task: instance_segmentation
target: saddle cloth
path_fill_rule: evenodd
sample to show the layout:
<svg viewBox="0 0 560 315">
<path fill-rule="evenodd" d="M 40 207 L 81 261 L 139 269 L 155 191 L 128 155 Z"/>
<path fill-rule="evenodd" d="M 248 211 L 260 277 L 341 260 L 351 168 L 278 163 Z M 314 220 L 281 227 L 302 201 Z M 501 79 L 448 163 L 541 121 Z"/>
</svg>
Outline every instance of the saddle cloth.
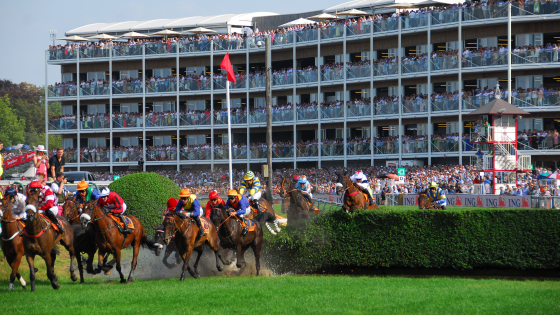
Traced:
<svg viewBox="0 0 560 315">
<path fill-rule="evenodd" d="M 254 231 L 256 229 L 256 225 L 252 220 L 248 219 L 244 220 L 244 221 L 247 226 L 249 232 Z M 235 215 L 235 217 L 241 224 L 241 219 Z"/>
<path fill-rule="evenodd" d="M 250 206 L 252 211 L 256 213 L 261 212 L 265 212 L 266 208 L 259 204 L 259 209 L 256 208 L 253 202 L 252 204 L 251 202 Z"/>
<path fill-rule="evenodd" d="M 58 233 L 60 233 L 60 231 L 55 223 L 51 222 L 48 218 L 48 217 L 41 213 L 39 214 L 41 218 L 51 225 L 52 229 Z M 57 219 L 62 227 L 63 224 L 61 220 L 60 222 L 60 219 L 57 218 Z M 24 226 L 25 228 L 25 225 Z"/>
<path fill-rule="evenodd" d="M 208 235 L 210 232 L 210 226 L 209 222 L 208 222 L 206 217 L 202 217 L 201 215 L 200 219 L 201 223 L 202 230 L 203 228 L 204 233 Z M 193 223 L 194 224 L 195 224 L 194 220 Z"/>
<path fill-rule="evenodd" d="M 114 220 L 115 222 L 119 224 L 121 228 L 124 228 L 124 223 L 118 218 L 109 213 L 106 215 L 108 216 Z M 127 227 L 132 230 L 134 230 L 134 224 L 127 216 L 123 216 L 123 217 L 126 222 Z"/>
</svg>

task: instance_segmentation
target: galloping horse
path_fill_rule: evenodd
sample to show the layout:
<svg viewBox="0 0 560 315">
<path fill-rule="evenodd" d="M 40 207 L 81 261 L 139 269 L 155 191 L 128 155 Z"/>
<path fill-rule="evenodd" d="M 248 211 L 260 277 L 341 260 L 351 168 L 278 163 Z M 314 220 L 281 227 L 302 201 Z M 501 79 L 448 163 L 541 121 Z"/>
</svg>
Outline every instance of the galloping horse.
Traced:
<svg viewBox="0 0 560 315">
<path fill-rule="evenodd" d="M 297 220 L 301 220 L 309 218 L 312 212 L 312 210 L 308 202 L 306 197 L 295 187 L 290 179 L 286 177 L 282 178 L 281 188 L 279 194 L 282 198 L 289 197 L 290 203 L 287 212 L 288 222 L 293 222 Z"/>
<path fill-rule="evenodd" d="M 23 230 L 23 224 L 18 220 L 13 219 L 11 206 L 6 198 L 2 202 L 2 210 L 0 210 L 1 225 L 3 233 L 1 243 L 1 249 L 6 259 L 12 270 L 10 277 L 9 291 L 13 290 L 15 277 L 17 277 L 21 284 L 23 289 L 26 289 L 26 283 L 24 279 L 18 271 L 22 256 L 24 255 L 24 248 L 21 234 Z"/>
<path fill-rule="evenodd" d="M 420 210 L 424 209 L 439 210 L 443 210 L 443 208 L 437 204 L 435 205 L 431 203 L 430 202 L 427 196 L 427 192 L 425 191 L 419 193 L 418 201 L 418 205 Z"/>
<path fill-rule="evenodd" d="M 176 245 L 175 242 L 171 242 L 166 245 L 165 251 L 163 256 L 162 261 L 165 266 L 170 269 L 174 268 L 179 263 L 182 258 Z M 166 243 L 164 237 L 165 231 L 158 227 L 154 227 L 155 232 L 154 239 L 155 243 L 164 244 Z M 170 264 L 167 260 L 174 251 L 175 255 L 175 264 Z"/>
<path fill-rule="evenodd" d="M 260 207 L 264 207 L 264 211 L 258 211 L 255 218 L 260 224 L 266 226 L 270 233 L 274 235 L 281 231 L 280 227 L 278 226 L 278 222 L 273 208 L 266 198 L 266 193 L 264 190 L 262 197 L 259 201 Z M 275 230 L 270 227 L 269 223 L 273 223 Z M 251 202 L 250 204 L 252 208 L 254 208 L 254 204 Z"/>
<path fill-rule="evenodd" d="M 356 209 L 366 209 L 370 210 L 379 209 L 379 207 L 375 204 L 369 206 L 369 202 L 367 197 L 365 197 L 361 190 L 344 174 L 337 174 L 338 178 L 337 183 L 337 195 L 344 193 L 343 205 L 342 209 L 352 213 Z"/>
<path fill-rule="evenodd" d="M 93 262 L 97 249 L 97 245 L 95 241 L 95 231 L 92 225 L 82 226 L 80 220 L 81 213 L 79 212 L 78 207 L 74 200 L 68 199 L 63 206 L 63 217 L 71 224 L 74 234 L 74 246 L 80 277 L 80 283 L 84 283 L 83 270 L 83 263 L 81 253 L 84 253 L 88 255 L 86 266 L 86 272 L 92 274 L 96 273 L 93 268 Z"/>
<path fill-rule="evenodd" d="M 106 253 L 112 254 L 116 260 L 116 268 L 120 276 L 120 283 L 131 283 L 133 280 L 133 273 L 137 265 L 137 259 L 140 245 L 145 245 L 154 252 L 163 247 L 159 244 L 155 243 L 151 241 L 146 237 L 144 228 L 141 223 L 135 216 L 126 215 L 134 223 L 134 229 L 131 234 L 123 235 L 119 230 L 118 223 L 113 220 L 94 203 L 89 203 L 84 206 L 83 214 L 81 216 L 86 222 L 90 219 L 93 224 L 96 232 L 96 243 L 99 249 L 98 251 L 99 261 L 101 262 Z M 131 265 L 131 270 L 127 281 L 125 279 L 121 269 L 121 250 L 129 246 L 133 245 L 133 257 Z M 106 264 L 101 269 L 107 269 Z"/>
<path fill-rule="evenodd" d="M 213 208 L 211 214 L 211 219 L 218 228 L 218 233 L 220 240 L 220 247 L 223 248 L 232 249 L 236 250 L 237 256 L 237 261 L 236 266 L 242 270 L 238 271 L 240 275 L 246 267 L 244 256 L 245 251 L 251 246 L 255 257 L 256 267 L 256 272 L 258 277 L 260 270 L 260 254 L 263 242 L 263 236 L 261 224 L 257 221 L 253 221 L 255 225 L 254 230 L 250 231 L 244 236 L 241 235 L 242 230 L 242 226 L 236 219 L 234 214 L 230 214 L 225 208 Z M 222 261 L 225 265 L 229 264 Z"/>
<path fill-rule="evenodd" d="M 52 224 L 41 215 L 37 213 L 38 199 L 37 194 L 29 193 L 27 200 L 28 205 L 26 208 L 28 218 L 24 229 L 23 242 L 26 256 L 30 271 L 31 291 L 35 292 L 35 271 L 34 262 L 36 254 L 41 256 L 45 262 L 47 269 L 47 276 L 55 290 L 60 288 L 57 275 L 53 272 L 56 259 L 56 252 L 55 247 L 60 241 L 69 253 L 71 261 L 70 268 L 70 273 L 72 281 L 77 280 L 74 270 L 73 262 L 75 255 L 73 244 L 74 234 L 70 225 L 64 218 L 58 218 L 66 232 L 61 234 L 53 229 Z"/>
<path fill-rule="evenodd" d="M 198 226 L 194 224 L 190 218 L 183 219 L 175 214 L 168 214 L 163 221 L 164 237 L 165 244 L 169 244 L 172 237 L 184 262 L 181 275 L 179 280 L 184 281 L 186 271 L 188 271 L 193 278 L 199 278 L 198 265 L 200 259 L 203 252 L 203 244 L 207 243 L 215 253 L 216 263 L 217 270 L 221 272 L 222 268 L 219 263 L 218 251 L 220 242 L 217 231 L 213 223 L 205 217 L 200 217 L 201 224 L 208 224 L 208 229 L 205 236 L 198 237 Z M 194 249 L 198 254 L 194 266 L 194 272 L 189 265 L 189 259 Z"/>
</svg>

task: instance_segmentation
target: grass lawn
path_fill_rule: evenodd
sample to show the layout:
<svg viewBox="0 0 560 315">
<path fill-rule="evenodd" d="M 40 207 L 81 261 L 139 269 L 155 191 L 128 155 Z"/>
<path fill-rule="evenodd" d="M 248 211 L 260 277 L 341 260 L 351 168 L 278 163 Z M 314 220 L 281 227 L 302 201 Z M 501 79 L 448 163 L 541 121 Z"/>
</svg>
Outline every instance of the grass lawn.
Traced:
<svg viewBox="0 0 560 315">
<path fill-rule="evenodd" d="M 39 282 L 35 293 L 23 292 L 19 286 L 12 292 L 6 292 L 7 284 L 5 278 L 0 281 L 0 301 L 3 314 L 29 313 L 36 314 L 75 314 L 96 313 L 135 314 L 146 312 L 160 314 L 222 314 L 226 313 L 243 314 L 368 314 L 379 313 L 448 314 L 452 313 L 485 314 L 560 314 L 560 282 L 540 281 L 482 280 L 447 278 L 354 277 L 340 276 L 279 276 L 275 277 L 215 277 L 196 279 L 187 278 L 184 283 L 174 279 L 147 281 L 138 280 L 129 286 L 102 279 L 87 279 L 86 284 L 71 283 L 66 279 L 61 281 L 62 288 L 55 292 L 46 281 Z"/>
</svg>

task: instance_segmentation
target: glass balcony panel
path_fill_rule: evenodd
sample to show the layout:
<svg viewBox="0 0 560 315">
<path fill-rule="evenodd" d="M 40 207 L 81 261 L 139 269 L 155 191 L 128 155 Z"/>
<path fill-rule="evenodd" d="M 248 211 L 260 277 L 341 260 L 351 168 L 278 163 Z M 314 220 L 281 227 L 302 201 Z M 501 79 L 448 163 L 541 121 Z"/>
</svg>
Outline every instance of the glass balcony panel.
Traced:
<svg viewBox="0 0 560 315">
<path fill-rule="evenodd" d="M 538 15 L 553 14 L 558 14 L 559 12 L 560 6 L 558 6 L 558 2 L 548 1 L 539 1 L 541 2 L 533 1 L 528 1 L 523 4 L 516 3 L 512 4 L 512 16 Z M 507 11 L 506 16 L 507 18 Z"/>
<path fill-rule="evenodd" d="M 346 28 L 346 36 L 348 37 L 353 36 L 357 36 L 366 34 L 370 34 L 371 30 L 371 22 L 367 21 L 362 21 L 364 22 L 358 22 L 351 25 L 347 25 Z"/>
<path fill-rule="evenodd" d="M 438 25 L 442 24 L 458 22 L 459 16 L 459 10 L 454 9 L 456 10 L 451 9 L 445 10 L 440 9 L 439 11 L 432 12 L 431 15 L 432 21 L 432 25 Z"/>
<path fill-rule="evenodd" d="M 325 28 L 321 28 L 321 38 L 324 39 L 339 38 L 343 37 L 344 33 L 344 25 L 334 25 Z"/>
<path fill-rule="evenodd" d="M 123 80 L 119 80 L 113 83 L 113 95 L 120 94 L 136 94 L 143 93 L 143 84 L 142 80 L 136 79 L 132 79 L 134 80 L 127 81 Z"/>
<path fill-rule="evenodd" d="M 416 57 L 407 57 L 404 61 L 403 59 L 402 68 L 402 74 L 411 73 L 423 72 L 427 71 L 427 61 L 426 59 L 416 60 L 411 59 Z"/>
<path fill-rule="evenodd" d="M 213 41 L 215 51 L 225 51 L 223 50 L 229 51 L 233 50 L 246 49 L 246 42 L 243 37 L 234 37 L 230 35 L 228 38 L 221 38 Z"/>
<path fill-rule="evenodd" d="M 367 141 L 352 141 L 349 143 L 347 143 L 347 155 L 350 156 L 350 155 L 355 156 L 367 155 L 371 155 L 371 143 L 368 143 L 369 139 L 365 140 Z"/>
<path fill-rule="evenodd" d="M 177 88 L 177 83 L 175 79 L 176 78 L 165 78 L 167 79 L 159 78 L 151 78 L 153 79 L 149 79 L 145 80 L 147 81 L 145 85 L 146 89 L 146 93 L 158 93 L 171 92 L 175 92 Z"/>
<path fill-rule="evenodd" d="M 148 127 L 166 127 L 177 126 L 177 117 L 175 112 L 169 113 L 171 112 L 167 112 L 163 113 L 152 113 L 146 114 L 145 123 L 147 128 Z"/>
<path fill-rule="evenodd" d="M 480 100 L 478 97 L 474 96 L 465 96 L 467 97 L 463 97 L 463 99 L 462 106 L 463 110 L 474 110 L 479 108 L 480 106 Z"/>
<path fill-rule="evenodd" d="M 180 114 L 180 125 L 183 126 L 189 126 L 210 125 L 211 123 L 211 116 L 210 112 L 198 111 L 188 111 L 190 112 Z"/>
<path fill-rule="evenodd" d="M 303 83 L 313 83 L 318 81 L 317 71 L 318 70 L 315 69 L 311 70 L 298 70 L 297 73 L 297 82 L 298 84 Z"/>
<path fill-rule="evenodd" d="M 394 102 L 388 102 L 383 100 L 375 104 L 375 115 L 390 115 L 399 114 L 399 103 L 398 101 Z"/>
<path fill-rule="evenodd" d="M 344 109 L 342 105 L 334 105 L 332 106 L 321 106 L 321 117 L 322 119 L 326 119 L 343 118 L 344 116 Z"/>
<path fill-rule="evenodd" d="M 458 68 L 458 61 L 457 63 L 458 57 L 455 55 L 451 56 L 439 56 L 435 58 L 431 58 L 431 70 L 434 71 L 440 71 L 445 70 L 454 69 Z"/>
<path fill-rule="evenodd" d="M 133 115 L 129 114 L 117 114 L 115 118 L 112 119 L 113 128 L 139 128 L 143 127 L 144 121 L 141 114 L 134 113 Z"/>
<path fill-rule="evenodd" d="M 95 82 L 85 82 L 87 83 L 82 83 L 80 86 L 80 96 L 90 96 L 105 95 L 109 95 L 110 88 L 109 84 L 98 84 Z"/>
<path fill-rule="evenodd" d="M 209 79 L 206 77 L 200 77 L 188 76 L 186 77 L 181 77 L 180 81 L 179 82 L 179 87 L 180 91 L 192 91 L 207 90 L 211 90 L 211 86 L 210 85 L 213 81 Z M 225 84 L 223 88 L 225 89 Z"/>
<path fill-rule="evenodd" d="M 321 152 L 322 156 L 344 156 L 344 143 L 341 141 L 325 140 L 323 144 L 321 146 Z"/>
<path fill-rule="evenodd" d="M 249 88 L 266 88 L 266 75 L 262 74 L 251 74 L 249 80 L 249 84 L 250 84 Z"/>
<path fill-rule="evenodd" d="M 318 39 L 318 35 L 317 29 L 306 29 L 296 32 L 297 43 L 298 42 L 314 41 Z"/>
<path fill-rule="evenodd" d="M 351 105 L 347 106 L 347 116 L 350 117 L 357 117 L 370 116 L 371 114 L 371 105 L 367 104 L 360 104 L 356 105 Z"/>
<path fill-rule="evenodd" d="M 414 113 L 418 113 L 427 112 L 428 110 L 428 100 L 420 99 L 421 100 L 413 99 L 407 99 L 402 101 L 402 112 L 403 114 Z"/>
<path fill-rule="evenodd" d="M 76 96 L 77 91 L 77 87 L 75 83 L 61 83 L 53 86 L 52 85 L 48 86 L 48 93 L 49 97 L 61 97 L 72 96 Z"/>
<path fill-rule="evenodd" d="M 469 6 L 463 9 L 463 19 L 464 21 L 496 18 L 507 17 L 508 12 L 507 5 L 504 3 L 493 5 L 485 5 Z"/>
<path fill-rule="evenodd" d="M 526 51 L 518 52 L 512 52 L 512 64 L 523 64 L 546 63 L 555 63 L 559 62 L 558 55 L 559 48 L 548 49 L 544 48 L 539 48 Z M 507 64 L 507 56 L 504 56 L 505 64 Z"/>
<path fill-rule="evenodd" d="M 199 52 L 210 51 L 211 49 L 211 41 L 209 40 L 193 40 L 189 38 L 184 38 L 183 40 L 178 43 L 180 53 Z"/>
<path fill-rule="evenodd" d="M 395 75 L 399 74 L 398 73 L 398 63 L 396 63 L 385 61 L 381 62 L 375 61 L 374 68 L 374 76 Z"/>
<path fill-rule="evenodd" d="M 325 65 L 321 71 L 322 75 L 322 81 L 344 80 L 344 76 L 343 67 L 341 66 L 329 66 Z"/>
<path fill-rule="evenodd" d="M 293 153 L 293 145 L 288 143 L 286 144 L 273 144 L 273 148 L 272 155 L 273 158 L 293 158 L 294 154 Z"/>
<path fill-rule="evenodd" d="M 147 150 L 146 153 L 146 160 L 149 161 L 176 161 L 177 159 L 177 150 L 175 149 L 168 149 L 165 147 L 161 147 L 159 148 L 154 148 L 151 150 Z"/>
<path fill-rule="evenodd" d="M 297 120 L 314 120 L 318 119 L 318 108 L 316 107 L 306 107 L 302 108 L 298 108 L 297 111 Z"/>
<path fill-rule="evenodd" d="M 99 47 L 101 46 L 95 46 L 87 45 L 89 46 L 84 46 L 80 49 L 79 50 L 80 59 L 99 58 L 108 58 L 109 56 L 109 46 Z"/>
<path fill-rule="evenodd" d="M 177 45 L 178 44 L 169 42 L 165 43 L 153 43 L 149 42 L 145 44 L 146 48 L 146 55 L 170 54 L 178 53 L 177 52 Z"/>
<path fill-rule="evenodd" d="M 402 23 L 402 28 L 404 29 L 408 29 L 420 27 L 427 27 L 428 23 L 429 15 L 426 13 L 422 12 L 420 13 L 416 13 L 403 16 Z"/>
<path fill-rule="evenodd" d="M 444 96 L 443 98 L 439 98 L 435 99 L 432 100 L 432 111 L 447 111 L 458 110 L 458 98 L 452 97 L 448 97 Z"/>
<path fill-rule="evenodd" d="M 388 141 L 376 140 L 373 142 L 373 146 L 374 154 L 398 154 L 399 152 L 399 145 L 398 141 Z"/>
<path fill-rule="evenodd" d="M 403 154 L 416 153 L 427 153 L 428 151 L 428 141 L 426 140 L 404 140 L 402 144 L 402 148 L 401 149 Z"/>
<path fill-rule="evenodd" d="M 246 124 L 247 122 L 247 116 L 246 112 L 238 112 L 240 113 L 235 112 L 235 109 L 232 109 L 232 113 L 230 114 L 231 124 Z M 214 116 L 214 124 L 217 125 L 227 125 L 228 122 L 228 118 L 227 111 L 223 110 L 222 111 L 218 111 Z"/>
<path fill-rule="evenodd" d="M 110 156 L 110 152 L 108 148 L 84 148 L 80 149 L 80 163 L 91 163 L 108 162 L 110 161 L 109 156 Z"/>
<path fill-rule="evenodd" d="M 110 123 L 109 119 L 110 119 L 109 115 L 108 115 L 104 117 L 97 116 L 88 115 L 84 116 L 81 116 L 80 129 L 84 130 L 101 129 L 110 128 Z"/>
<path fill-rule="evenodd" d="M 271 40 L 272 45 L 281 45 L 292 44 L 293 42 L 293 36 L 294 36 L 292 32 L 284 32 L 280 31 L 280 32 L 275 33 Z"/>
<path fill-rule="evenodd" d="M 357 65 L 355 66 L 350 64 L 348 65 L 347 66 L 347 79 L 359 78 L 366 77 L 370 77 L 371 73 L 371 66 L 369 65 Z"/>
<path fill-rule="evenodd" d="M 309 144 L 307 145 L 297 145 L 297 157 L 313 157 L 318 156 L 318 145 Z"/>
<path fill-rule="evenodd" d="M 75 130 L 77 127 L 76 120 L 76 116 L 72 117 L 60 116 L 58 117 L 54 117 L 50 119 L 49 118 L 48 128 L 50 131 L 59 130 Z"/>
<path fill-rule="evenodd" d="M 142 147 L 118 147 L 113 150 L 113 162 L 137 162 L 143 159 L 143 152 Z"/>
<path fill-rule="evenodd" d="M 293 84 L 293 72 L 289 71 L 286 71 L 286 73 L 279 73 L 273 74 L 271 79 L 272 83 L 272 86 L 277 86 Z"/>
<path fill-rule="evenodd" d="M 391 17 L 387 17 L 389 18 L 384 18 L 379 20 L 375 20 L 374 23 L 374 32 L 375 32 L 395 31 L 399 29 L 398 28 L 399 19 L 398 19 Z"/>
<path fill-rule="evenodd" d="M 78 163 L 78 159 L 79 155 L 76 149 L 65 149 L 64 156 L 65 154 L 66 159 L 66 163 Z"/>
<path fill-rule="evenodd" d="M 128 45 L 128 43 L 120 43 L 120 44 L 115 42 L 112 47 L 112 51 L 113 57 L 117 58 L 120 57 L 136 56 L 140 56 L 143 54 L 142 49 L 143 45 Z"/>
<path fill-rule="evenodd" d="M 560 91 L 548 90 L 546 92 L 540 93 L 535 90 L 530 92 L 528 91 L 520 93 L 517 93 L 517 95 L 512 95 L 512 104 L 521 107 L 532 107 L 555 106 L 560 106 Z"/>
<path fill-rule="evenodd" d="M 432 153 L 443 152 L 458 152 L 459 144 L 459 142 L 453 139 L 449 138 L 442 138 L 440 139 L 432 139 L 431 143 L 432 147 Z"/>
<path fill-rule="evenodd" d="M 212 153 L 210 148 L 205 148 L 194 146 L 188 146 L 183 148 L 182 148 L 180 152 L 180 159 L 183 160 L 211 160 L 211 153 Z"/>
<path fill-rule="evenodd" d="M 49 61 L 54 61 L 69 60 L 76 59 L 79 50 L 73 47 L 66 46 L 64 47 L 60 47 L 60 49 L 49 49 Z"/>
</svg>

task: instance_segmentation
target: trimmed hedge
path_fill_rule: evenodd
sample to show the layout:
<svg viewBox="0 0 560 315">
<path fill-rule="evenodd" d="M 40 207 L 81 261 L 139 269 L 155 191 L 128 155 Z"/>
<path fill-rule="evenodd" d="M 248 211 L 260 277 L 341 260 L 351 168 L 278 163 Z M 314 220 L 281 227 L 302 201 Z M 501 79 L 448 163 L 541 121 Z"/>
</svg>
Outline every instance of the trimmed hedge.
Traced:
<svg viewBox="0 0 560 315">
<path fill-rule="evenodd" d="M 115 181 L 108 186 L 110 190 L 119 194 L 128 206 L 126 213 L 137 217 L 142 223 L 145 229 L 147 235 L 153 235 L 153 226 L 160 226 L 162 219 L 162 214 L 165 213 L 167 200 L 172 197 L 177 199 L 180 189 L 173 181 L 166 177 L 153 173 L 135 173 L 123 177 Z"/>
<path fill-rule="evenodd" d="M 522 210 L 518 209 L 446 211 L 424 210 L 410 210 L 404 211 L 383 209 L 379 211 L 358 211 L 352 214 L 339 211 L 327 212 L 300 224 L 288 224 L 284 232 L 274 237 L 267 237 L 264 256 L 271 268 L 280 273 L 290 272 L 307 273 L 350 267 L 369 268 L 447 268 L 462 269 L 485 268 L 532 269 L 556 269 L 560 267 L 560 210 Z"/>
</svg>

